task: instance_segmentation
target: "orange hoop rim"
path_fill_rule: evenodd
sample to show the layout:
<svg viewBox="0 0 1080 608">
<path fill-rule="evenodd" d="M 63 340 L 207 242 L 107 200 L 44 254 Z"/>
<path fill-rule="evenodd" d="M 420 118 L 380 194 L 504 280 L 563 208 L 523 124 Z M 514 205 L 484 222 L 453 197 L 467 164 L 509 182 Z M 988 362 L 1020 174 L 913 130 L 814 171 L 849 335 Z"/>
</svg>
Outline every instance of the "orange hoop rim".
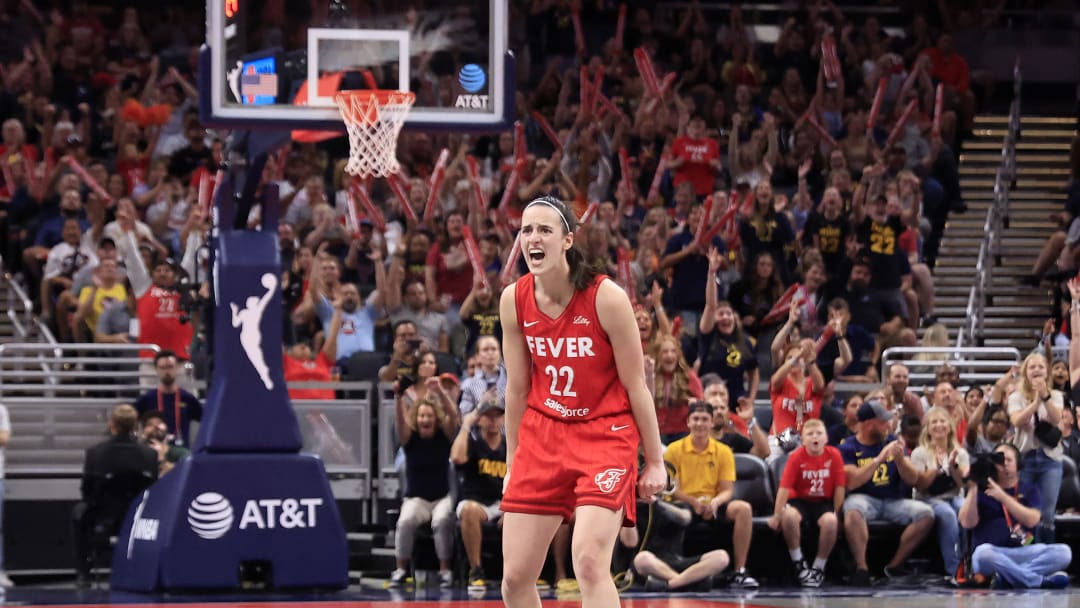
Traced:
<svg viewBox="0 0 1080 608">
<path fill-rule="evenodd" d="M 415 101 L 415 94 L 411 92 L 388 89 L 350 89 L 337 91 L 334 95 L 336 99 L 339 97 L 344 99 L 355 98 L 366 98 L 375 97 L 377 102 L 381 105 L 389 103 L 411 103 Z"/>
<path fill-rule="evenodd" d="M 394 107 L 409 109 L 415 101 L 415 94 L 411 92 L 380 89 L 357 89 L 337 91 L 333 96 L 341 111 L 343 119 L 347 122 L 371 124 L 378 121 L 381 109 Z"/>
</svg>

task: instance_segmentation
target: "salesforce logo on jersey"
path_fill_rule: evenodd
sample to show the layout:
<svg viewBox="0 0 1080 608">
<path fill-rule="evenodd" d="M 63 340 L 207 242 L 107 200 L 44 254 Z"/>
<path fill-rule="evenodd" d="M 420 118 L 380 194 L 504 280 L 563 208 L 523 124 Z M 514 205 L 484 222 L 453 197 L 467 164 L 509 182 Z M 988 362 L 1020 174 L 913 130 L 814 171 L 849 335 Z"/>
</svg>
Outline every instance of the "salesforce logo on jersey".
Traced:
<svg viewBox="0 0 1080 608">
<path fill-rule="evenodd" d="M 261 530 L 282 528 L 286 530 L 316 528 L 318 521 L 318 510 L 323 504 L 323 498 L 266 498 L 264 499 L 249 499 L 245 502 L 239 518 L 238 530 L 242 531 L 252 528 Z M 220 539 L 230 532 L 236 519 L 232 503 L 221 494 L 214 492 L 204 492 L 195 497 L 190 503 L 187 513 L 187 521 L 193 532 L 202 539 L 209 540 Z"/>
</svg>

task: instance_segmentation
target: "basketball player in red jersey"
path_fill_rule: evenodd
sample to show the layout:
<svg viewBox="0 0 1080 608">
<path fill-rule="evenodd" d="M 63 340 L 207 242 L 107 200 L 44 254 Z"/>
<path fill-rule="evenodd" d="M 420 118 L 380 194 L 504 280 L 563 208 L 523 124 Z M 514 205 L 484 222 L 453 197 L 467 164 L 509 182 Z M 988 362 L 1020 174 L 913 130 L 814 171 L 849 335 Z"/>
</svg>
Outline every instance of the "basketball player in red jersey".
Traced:
<svg viewBox="0 0 1080 608">
<path fill-rule="evenodd" d="M 177 354 L 178 358 L 187 360 L 194 331 L 193 323 L 181 323 L 180 294 L 175 288 L 176 276 L 173 266 L 166 260 L 162 260 L 153 265 L 152 274 L 148 273 L 140 252 L 134 227 L 134 217 L 126 210 L 117 210 L 117 222 L 124 233 L 123 238 L 117 245 L 122 253 L 136 303 L 136 315 L 139 326 L 137 342 L 141 344 L 156 344 L 163 350 L 169 350 Z M 140 353 L 151 365 L 154 352 L 144 351 Z"/>
<path fill-rule="evenodd" d="M 573 517 L 576 522 L 572 544 L 573 564 L 585 608 L 619 606 L 618 594 L 610 574 L 610 561 L 620 526 L 633 524 L 636 492 L 649 501 L 667 484 L 654 405 L 645 381 L 640 340 L 630 300 L 622 289 L 587 265 L 574 244 L 577 219 L 561 200 L 545 196 L 529 203 L 523 211 L 520 239 L 530 272 L 503 291 L 500 306 L 507 381 L 506 397 L 507 475 L 503 500 L 504 527 L 515 532 L 504 536 L 504 574 L 502 584 L 503 601 L 511 608 L 540 608 L 540 599 L 535 584 L 543 565 L 547 547 L 559 526 Z M 639 442 L 644 446 L 645 466 L 638 480 L 637 461 Z"/>
</svg>

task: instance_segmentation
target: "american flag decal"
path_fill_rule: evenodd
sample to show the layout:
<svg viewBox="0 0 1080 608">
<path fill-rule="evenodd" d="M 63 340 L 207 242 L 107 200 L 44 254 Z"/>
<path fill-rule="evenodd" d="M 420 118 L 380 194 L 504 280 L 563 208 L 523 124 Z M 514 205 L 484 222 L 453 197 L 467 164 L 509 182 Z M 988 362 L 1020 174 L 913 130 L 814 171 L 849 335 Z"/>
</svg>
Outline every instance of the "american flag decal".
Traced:
<svg viewBox="0 0 1080 608">
<path fill-rule="evenodd" d="M 241 94 L 246 97 L 253 96 L 272 96 L 276 97 L 278 94 L 278 74 L 269 74 L 249 72 L 241 75 L 240 82 Z"/>
</svg>

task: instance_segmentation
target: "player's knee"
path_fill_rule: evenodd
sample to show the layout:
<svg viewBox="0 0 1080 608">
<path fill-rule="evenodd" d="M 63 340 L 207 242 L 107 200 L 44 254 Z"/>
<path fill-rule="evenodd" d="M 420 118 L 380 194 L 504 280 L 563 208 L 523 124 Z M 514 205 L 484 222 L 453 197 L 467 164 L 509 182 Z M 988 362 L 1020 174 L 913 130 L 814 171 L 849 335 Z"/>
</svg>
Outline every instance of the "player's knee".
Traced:
<svg viewBox="0 0 1080 608">
<path fill-rule="evenodd" d="M 574 572 L 579 582 L 584 586 L 594 586 L 606 581 L 610 583 L 611 579 L 609 570 L 610 562 L 610 555 L 600 555 L 598 551 L 585 550 L 587 551 L 577 551 L 574 557 Z"/>
<path fill-rule="evenodd" d="M 512 596 L 524 591 L 529 587 L 535 588 L 535 581 L 529 579 L 521 572 L 508 568 L 504 568 L 501 584 L 501 591 L 504 596 Z"/>
</svg>

